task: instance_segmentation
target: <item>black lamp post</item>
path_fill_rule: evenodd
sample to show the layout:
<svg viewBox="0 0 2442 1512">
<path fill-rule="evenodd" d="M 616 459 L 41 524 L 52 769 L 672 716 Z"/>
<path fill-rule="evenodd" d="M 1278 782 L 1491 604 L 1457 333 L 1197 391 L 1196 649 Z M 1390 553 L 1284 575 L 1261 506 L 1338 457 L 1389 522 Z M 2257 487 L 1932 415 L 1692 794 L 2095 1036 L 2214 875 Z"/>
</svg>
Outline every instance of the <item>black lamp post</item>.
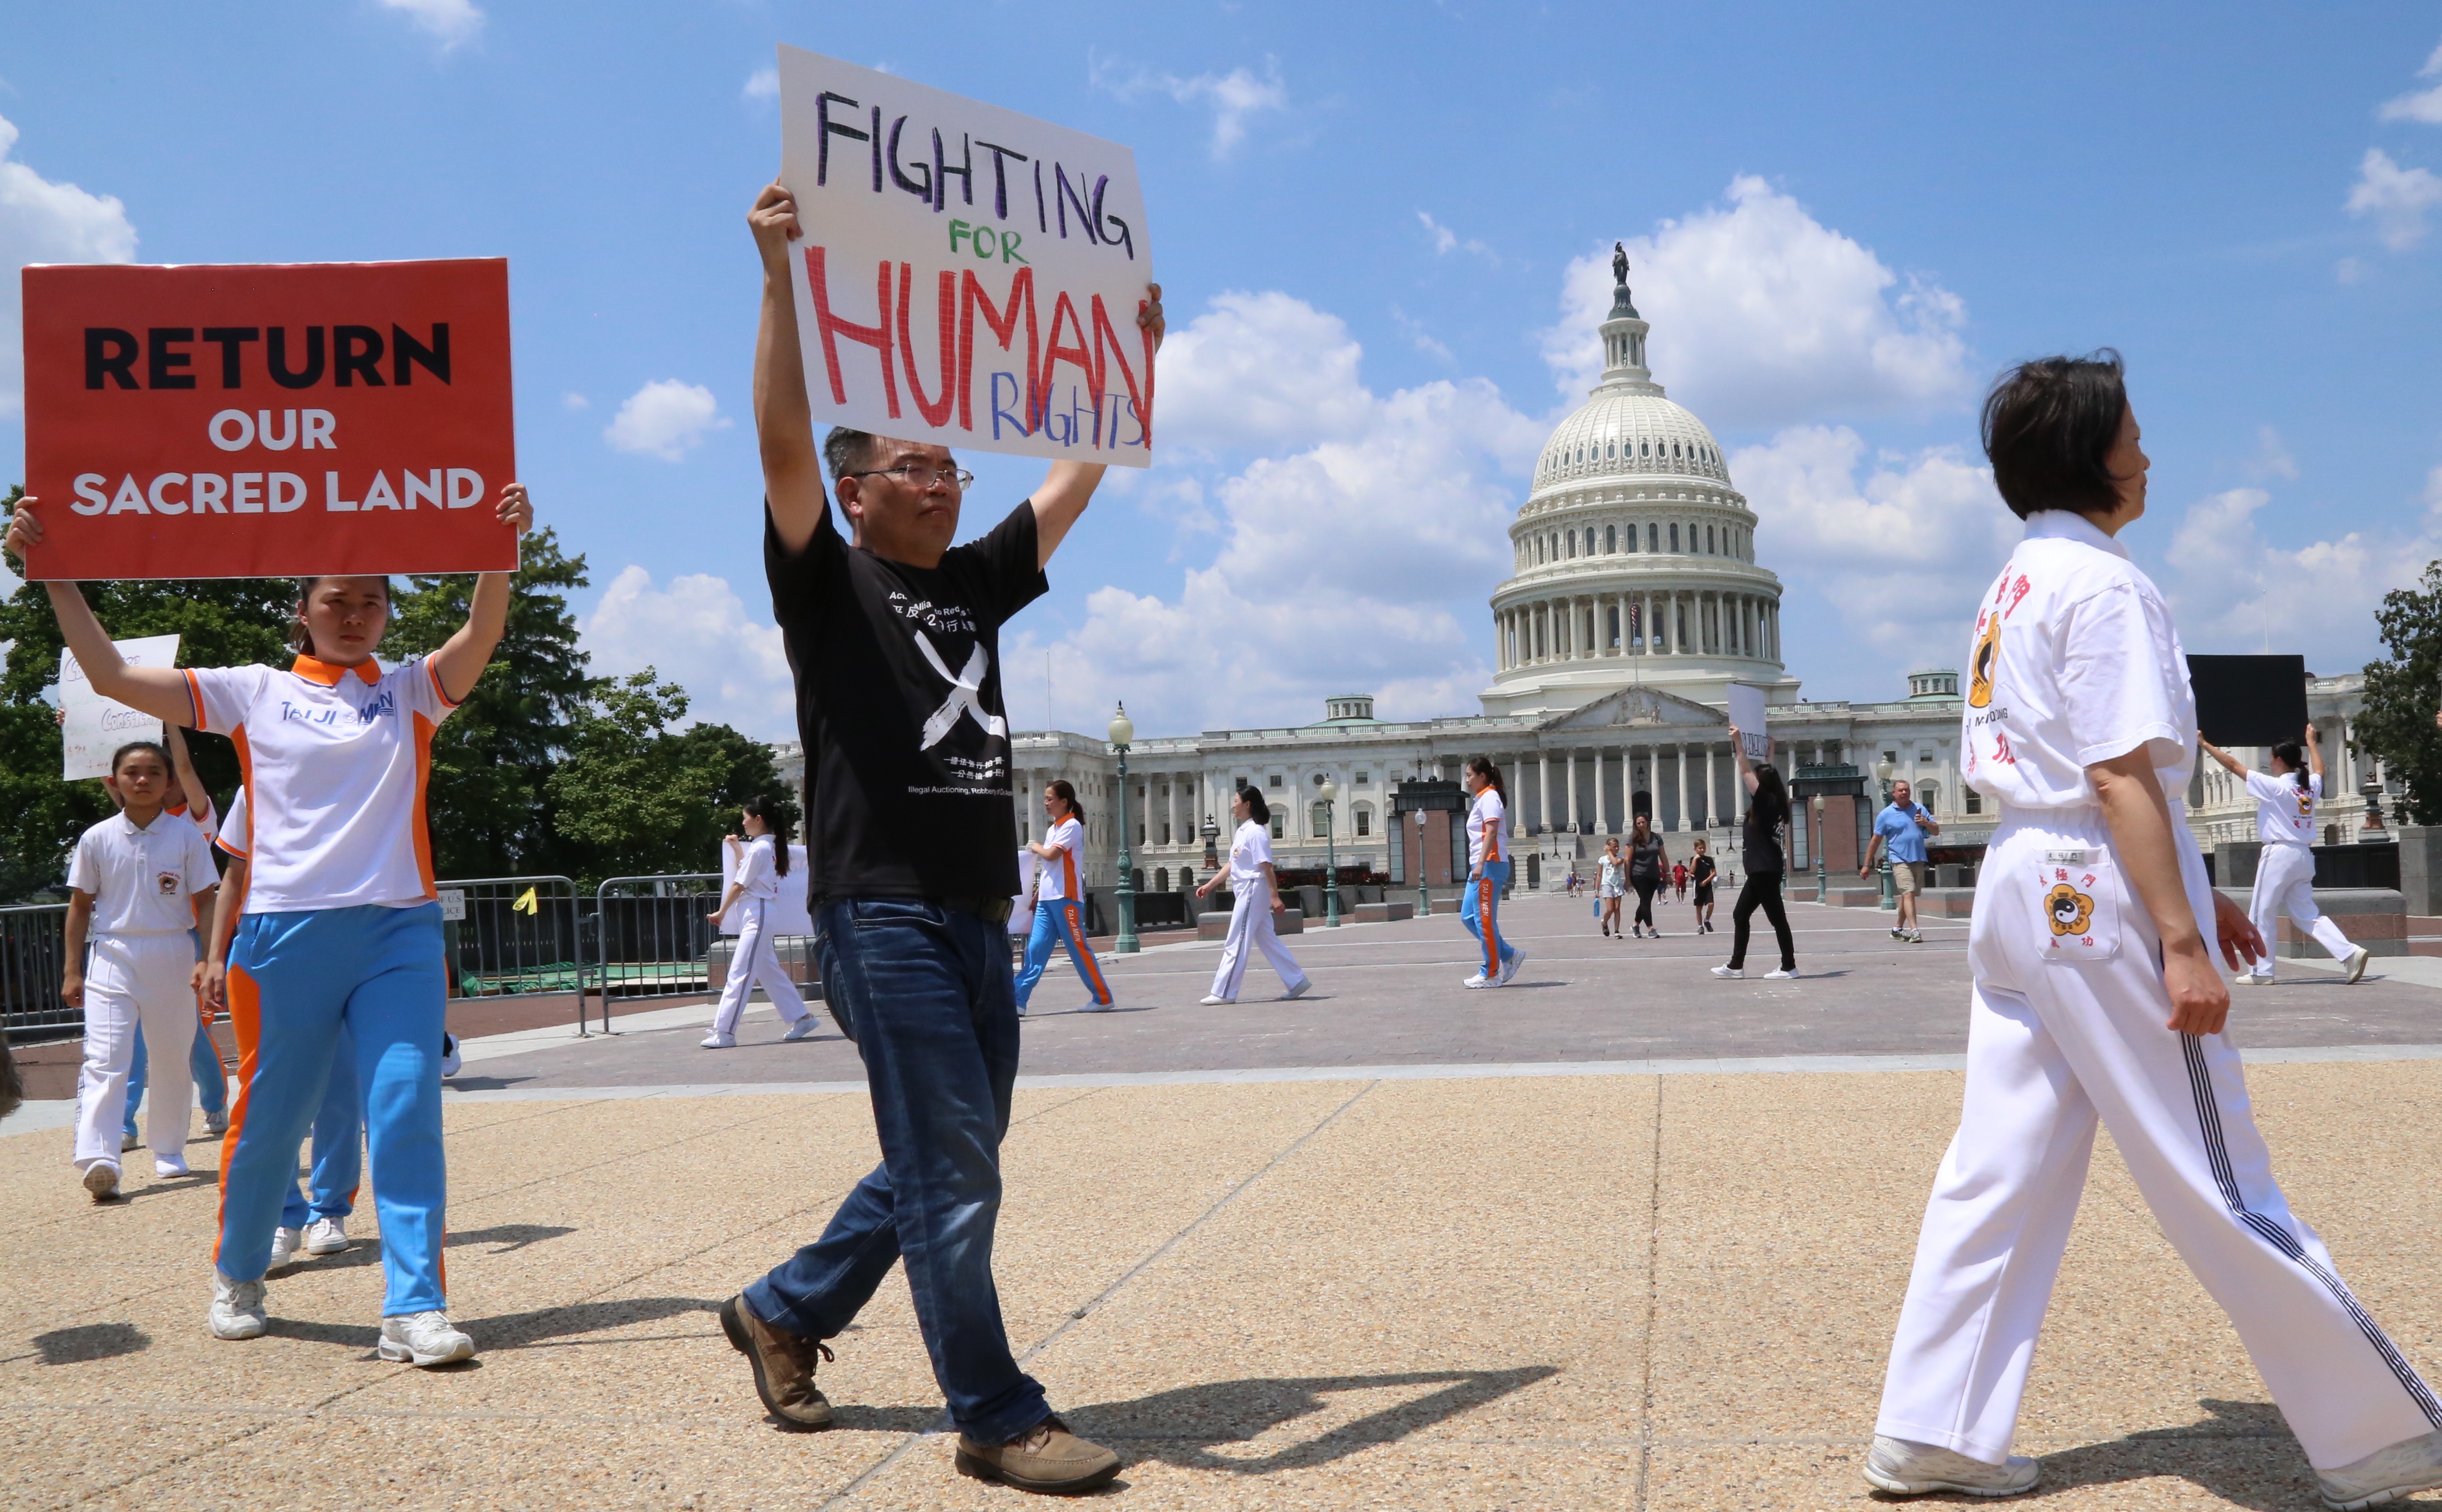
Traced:
<svg viewBox="0 0 2442 1512">
<path fill-rule="evenodd" d="M 1126 756 L 1133 739 L 1134 726 L 1121 703 L 1106 732 L 1118 755 L 1120 843 L 1119 851 L 1119 878 L 1116 899 L 1119 915 L 1119 932 L 1112 947 L 1117 954 L 1139 953 L 1140 945 L 1137 932 L 1135 889 L 1133 885 L 1128 805 L 1128 776 Z"/>
<path fill-rule="evenodd" d="M 1324 809 L 1324 831 L 1326 842 L 1326 880 L 1324 891 L 1326 905 L 1326 927 L 1339 927 L 1340 923 L 1339 899 L 1336 874 L 1336 802 L 1339 792 L 1336 782 L 1326 778 L 1320 790 L 1320 797 Z"/>
</svg>

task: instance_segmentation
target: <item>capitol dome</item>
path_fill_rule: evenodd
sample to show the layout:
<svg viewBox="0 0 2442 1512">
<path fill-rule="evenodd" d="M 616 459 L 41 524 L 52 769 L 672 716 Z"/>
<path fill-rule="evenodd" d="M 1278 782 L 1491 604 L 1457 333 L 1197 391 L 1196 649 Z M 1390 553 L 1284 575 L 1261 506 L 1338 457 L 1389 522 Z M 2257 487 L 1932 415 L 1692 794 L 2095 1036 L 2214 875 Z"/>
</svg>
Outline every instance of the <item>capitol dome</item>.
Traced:
<svg viewBox="0 0 2442 1512">
<path fill-rule="evenodd" d="M 1756 516 L 1734 486 L 1717 441 L 1696 415 L 1668 399 L 1645 364 L 1649 324 L 1637 314 L 1624 278 L 1600 330 L 1608 366 L 1586 402 L 1557 425 L 1539 459 L 1530 493 L 1510 528 L 1516 569 L 1492 595 L 1497 654 L 1495 683 L 1480 696 L 1487 716 L 1570 711 L 1624 687 L 1643 685 L 1718 706 L 1732 682 L 1760 685 L 1774 703 L 1794 700 L 1798 683 L 1785 673 L 1779 647 L 1779 579 L 1755 560 Z"/>
</svg>

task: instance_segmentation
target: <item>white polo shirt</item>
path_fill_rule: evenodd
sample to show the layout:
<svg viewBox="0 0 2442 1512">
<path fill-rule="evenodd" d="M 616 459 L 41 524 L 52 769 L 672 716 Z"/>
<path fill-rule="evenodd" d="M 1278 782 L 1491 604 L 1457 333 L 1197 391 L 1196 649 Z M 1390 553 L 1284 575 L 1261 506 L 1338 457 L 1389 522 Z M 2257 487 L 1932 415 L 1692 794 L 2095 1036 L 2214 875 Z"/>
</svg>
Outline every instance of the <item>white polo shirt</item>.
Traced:
<svg viewBox="0 0 2442 1512">
<path fill-rule="evenodd" d="M 1250 818 L 1240 825 L 1233 837 L 1229 863 L 1233 893 L 1265 882 L 1262 865 L 1273 860 L 1267 828 Z"/>
<path fill-rule="evenodd" d="M 192 896 L 219 884 L 209 842 L 195 822 L 163 811 L 140 829 L 122 811 L 86 829 L 75 846 L 67 879 L 68 886 L 94 898 L 91 936 L 184 935 L 195 926 Z"/>
<path fill-rule="evenodd" d="M 2143 748 L 2166 794 L 2175 805 L 2182 800 L 2196 747 L 2196 712 L 2182 648 L 2160 592 L 2113 538 L 2079 514 L 2043 510 L 2027 520 L 2026 536 L 1980 603 L 1970 662 L 1970 687 L 1962 720 L 1963 779 L 2010 809 L 2056 809 L 2092 806 L 2097 799 L 2086 767 Z"/>
<path fill-rule="evenodd" d="M 740 861 L 735 880 L 741 888 L 741 898 L 767 901 L 776 900 L 780 893 L 774 847 L 777 842 L 769 835 L 747 839 L 742 848 Z"/>
<path fill-rule="evenodd" d="M 1468 861 L 1471 869 L 1489 862 L 1497 863 L 1504 859 L 1500 837 L 1505 823 L 1505 806 L 1499 792 L 1488 786 L 1478 792 L 1470 809 L 1467 824 Z"/>
<path fill-rule="evenodd" d="M 2322 776 L 2306 773 L 2307 786 L 2299 786 L 2295 774 L 2279 774 L 2251 770 L 2246 775 L 2246 791 L 2258 801 L 2258 837 L 2265 844 L 2287 844 L 2309 847 L 2314 843 L 2313 806 L 2323 795 Z"/>
<path fill-rule="evenodd" d="M 215 841 L 218 847 L 236 860 L 250 861 L 250 840 L 248 836 L 249 810 L 245 791 L 241 786 L 220 826 Z"/>
<path fill-rule="evenodd" d="M 412 906 L 436 898 L 425 811 L 430 740 L 439 722 L 454 709 L 424 657 L 413 658 L 386 674 L 372 660 L 345 668 L 302 655 L 285 671 L 262 665 L 186 670 L 197 729 L 230 735 L 239 751 L 249 813 L 250 879 L 246 913 L 281 913 L 366 905 Z"/>
<path fill-rule="evenodd" d="M 1036 895 L 1038 901 L 1076 900 L 1080 897 L 1078 858 L 1084 843 L 1084 825 L 1073 815 L 1048 827 L 1044 844 L 1059 851 L 1058 859 L 1044 861 L 1039 872 L 1040 882 Z"/>
</svg>

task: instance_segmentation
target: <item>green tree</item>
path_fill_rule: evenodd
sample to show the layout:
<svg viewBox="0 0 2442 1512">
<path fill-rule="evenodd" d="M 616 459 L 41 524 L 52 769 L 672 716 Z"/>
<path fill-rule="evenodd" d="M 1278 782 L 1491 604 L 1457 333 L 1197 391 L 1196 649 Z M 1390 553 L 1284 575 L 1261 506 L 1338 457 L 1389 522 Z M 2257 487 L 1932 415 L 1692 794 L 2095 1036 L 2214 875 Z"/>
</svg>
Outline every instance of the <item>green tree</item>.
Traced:
<svg viewBox="0 0 2442 1512">
<path fill-rule="evenodd" d="M 546 527 L 525 539 L 502 641 L 465 703 L 442 723 L 433 740 L 427 800 L 435 871 L 445 879 L 562 872 L 567 865 L 566 847 L 552 824 L 550 776 L 584 710 L 592 683 L 566 592 L 589 585 L 586 558 L 564 555 L 554 530 Z M 394 661 L 435 650 L 466 621 L 475 579 L 471 574 L 410 577 L 409 590 L 394 595 L 392 624 L 380 650 Z"/>
<path fill-rule="evenodd" d="M 6 667 L 0 670 L 0 898 L 16 899 L 64 882 L 65 857 L 78 833 L 112 811 L 100 782 L 63 780 L 54 699 L 64 644 L 43 585 L 25 582 L 0 605 L 0 646 L 8 647 Z M 290 654 L 286 636 L 296 602 L 295 583 L 283 578 L 86 582 L 80 589 L 112 636 L 121 639 L 174 633 L 181 637 L 180 661 L 184 665 L 284 665 Z M 226 805 L 241 777 L 233 745 L 224 737 L 209 735 L 189 738 L 197 772 L 218 805 Z M 13 513 L 20 486 L 0 500 L 0 518 Z M 23 564 L 9 558 L 8 567 L 22 574 Z"/>
<path fill-rule="evenodd" d="M 598 680 L 588 704 L 574 722 L 567 753 L 545 784 L 554 806 L 553 827 L 570 847 L 580 887 L 590 888 L 608 876 L 701 872 L 713 868 L 720 835 L 732 831 L 737 806 L 756 792 L 786 798 L 767 747 L 724 725 L 700 725 L 682 731 L 671 728 L 684 718 L 689 703 L 682 688 L 661 682 L 652 667 L 624 678 Z"/>
<path fill-rule="evenodd" d="M 2435 723 L 2437 706 L 2442 704 L 2442 561 L 2430 562 L 2417 588 L 2387 592 L 2377 614 L 2378 629 L 2392 659 L 2365 665 L 2364 707 L 2354 720 L 2359 749 L 2382 758 L 2389 775 L 2401 780 L 2407 791 L 2408 820 L 2420 826 L 2442 824 L 2442 730 Z"/>
</svg>

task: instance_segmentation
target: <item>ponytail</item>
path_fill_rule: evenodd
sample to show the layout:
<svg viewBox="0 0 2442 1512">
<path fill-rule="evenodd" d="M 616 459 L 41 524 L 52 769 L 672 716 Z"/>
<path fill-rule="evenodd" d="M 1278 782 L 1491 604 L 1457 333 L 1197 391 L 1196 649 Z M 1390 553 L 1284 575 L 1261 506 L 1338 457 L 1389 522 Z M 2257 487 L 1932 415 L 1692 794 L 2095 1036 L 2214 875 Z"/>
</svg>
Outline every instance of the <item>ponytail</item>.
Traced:
<svg viewBox="0 0 2442 1512">
<path fill-rule="evenodd" d="M 793 827 L 795 818 L 793 806 L 786 800 L 757 793 L 742 805 L 743 811 L 763 822 L 769 838 L 774 841 L 775 874 L 783 878 L 788 875 L 791 865 L 789 832 Z"/>
<path fill-rule="evenodd" d="M 2284 762 L 2289 769 L 2288 774 L 2299 789 L 2305 789 L 2308 782 L 2308 774 L 2301 743 L 2297 741 L 2286 741 L 2272 747 L 2270 755 Z"/>
</svg>

